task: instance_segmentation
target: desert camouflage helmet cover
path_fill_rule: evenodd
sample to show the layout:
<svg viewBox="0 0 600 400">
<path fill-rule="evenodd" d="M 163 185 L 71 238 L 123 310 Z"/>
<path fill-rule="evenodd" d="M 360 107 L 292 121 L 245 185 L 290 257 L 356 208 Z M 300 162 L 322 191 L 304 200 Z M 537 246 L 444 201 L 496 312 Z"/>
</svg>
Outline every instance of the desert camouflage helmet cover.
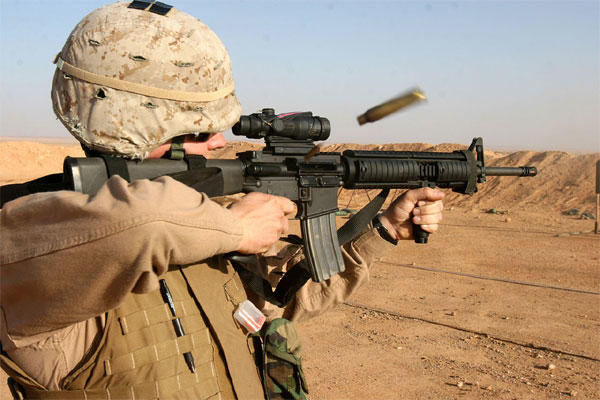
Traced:
<svg viewBox="0 0 600 400">
<path fill-rule="evenodd" d="M 219 132 L 230 128 L 240 117 L 241 107 L 234 93 L 233 80 L 230 59 L 226 49 L 215 33 L 197 19 L 172 7 L 164 16 L 149 10 L 129 8 L 130 2 L 121 2 L 102 7 L 90 13 L 75 27 L 56 59 L 57 69 L 54 76 L 51 94 L 54 112 L 71 133 L 87 147 L 98 151 L 143 159 L 154 149 L 172 138 L 183 134 Z"/>
</svg>

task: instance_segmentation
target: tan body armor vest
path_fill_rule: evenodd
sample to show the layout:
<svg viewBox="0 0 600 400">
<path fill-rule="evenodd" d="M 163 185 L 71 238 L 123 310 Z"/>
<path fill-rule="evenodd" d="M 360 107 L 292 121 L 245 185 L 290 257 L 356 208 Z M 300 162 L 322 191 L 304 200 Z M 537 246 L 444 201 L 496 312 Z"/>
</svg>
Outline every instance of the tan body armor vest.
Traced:
<svg viewBox="0 0 600 400">
<path fill-rule="evenodd" d="M 62 382 L 60 391 L 46 391 L 7 357 L 1 357 L 8 374 L 25 389 L 27 398 L 54 399 L 215 399 L 223 398 L 262 399 L 264 395 L 260 379 L 252 357 L 250 345 L 245 332 L 232 317 L 238 304 L 246 299 L 244 288 L 233 268 L 221 258 L 215 257 L 208 263 L 173 269 L 164 276 L 172 295 L 177 315 L 186 334 L 177 338 L 169 308 L 158 290 L 145 294 L 130 294 L 119 308 L 108 312 L 106 325 L 100 342 Z M 193 353 L 195 373 L 191 372 L 182 355 L 187 352 Z"/>
</svg>

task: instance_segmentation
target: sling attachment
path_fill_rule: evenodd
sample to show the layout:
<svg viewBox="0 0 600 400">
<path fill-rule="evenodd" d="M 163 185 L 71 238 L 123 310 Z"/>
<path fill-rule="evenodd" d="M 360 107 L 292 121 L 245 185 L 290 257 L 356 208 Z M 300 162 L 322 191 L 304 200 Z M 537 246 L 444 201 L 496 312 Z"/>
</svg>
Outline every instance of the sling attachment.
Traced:
<svg viewBox="0 0 600 400">
<path fill-rule="evenodd" d="M 126 159 L 105 154 L 98 154 L 97 156 L 102 158 L 106 164 L 107 174 L 109 178 L 115 175 L 118 175 L 127 181 L 131 183 L 131 178 L 129 172 Z"/>
<path fill-rule="evenodd" d="M 382 190 L 379 194 L 357 213 L 346 222 L 342 227 L 338 229 L 338 238 L 340 245 L 344 245 L 356 237 L 372 220 L 377 214 L 383 205 L 391 189 L 387 188 Z"/>
<path fill-rule="evenodd" d="M 237 253 L 230 253 L 226 257 L 232 264 L 243 282 L 255 293 L 269 302 L 279 307 L 283 307 L 291 301 L 297 290 L 301 287 L 311 278 L 311 274 L 304 259 L 292 267 L 282 278 L 274 291 L 268 281 L 246 267 L 247 266 L 258 266 L 258 259 L 256 255 L 245 255 Z"/>
<path fill-rule="evenodd" d="M 210 197 L 215 197 L 222 196 L 224 192 L 224 177 L 221 169 L 214 167 L 206 167 L 206 158 L 199 155 L 187 155 L 184 159 L 188 165 L 188 170 L 182 172 L 169 174 L 170 177 L 194 189 L 199 192 L 207 194 Z"/>
<path fill-rule="evenodd" d="M 207 160 L 204 156 L 200 155 L 186 155 L 185 159 L 188 165 L 188 169 L 190 170 L 201 169 L 206 167 L 206 162 Z"/>
<path fill-rule="evenodd" d="M 300 236 L 293 234 L 288 235 L 288 236 L 280 238 L 280 240 L 291 244 L 297 245 L 301 245 L 303 244 L 303 240 Z"/>
<path fill-rule="evenodd" d="M 288 270 L 279 282 L 274 292 L 270 283 L 254 272 L 247 269 L 244 265 L 253 266 L 256 271 L 259 265 L 257 255 L 245 255 L 237 253 L 230 253 L 226 257 L 231 262 L 245 284 L 249 287 L 258 295 L 278 307 L 283 307 L 290 303 L 296 293 L 311 277 L 307 261 L 303 259 Z M 376 197 L 349 220 L 337 231 L 340 247 L 349 242 L 357 236 L 371 221 L 379 211 L 389 193 L 389 189 L 383 189 Z M 299 238 L 293 234 L 285 241 L 297 243 Z"/>
</svg>

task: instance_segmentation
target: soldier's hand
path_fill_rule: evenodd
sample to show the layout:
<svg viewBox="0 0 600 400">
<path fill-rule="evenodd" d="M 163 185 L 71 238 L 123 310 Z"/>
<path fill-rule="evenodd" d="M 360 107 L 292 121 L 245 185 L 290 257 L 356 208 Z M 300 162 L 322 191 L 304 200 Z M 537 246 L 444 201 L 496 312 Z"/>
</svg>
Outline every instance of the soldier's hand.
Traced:
<svg viewBox="0 0 600 400">
<path fill-rule="evenodd" d="M 254 192 L 246 195 L 239 201 L 232 204 L 229 208 L 239 220 L 242 225 L 244 233 L 243 238 L 240 244 L 238 251 L 245 254 L 258 254 L 267 251 L 271 246 L 277 242 L 280 237 L 288 231 L 289 227 L 288 218 L 294 217 L 296 213 L 296 207 L 294 203 L 288 199 L 283 197 Z"/>
<path fill-rule="evenodd" d="M 400 240 L 405 239 L 413 239 L 413 233 L 412 222 L 421 226 L 425 232 L 435 233 L 438 229 L 442 216 L 444 192 L 430 188 L 422 188 L 407 191 L 394 200 L 388 209 L 384 211 L 380 218 L 381 223 L 386 227 L 394 239 Z"/>
</svg>

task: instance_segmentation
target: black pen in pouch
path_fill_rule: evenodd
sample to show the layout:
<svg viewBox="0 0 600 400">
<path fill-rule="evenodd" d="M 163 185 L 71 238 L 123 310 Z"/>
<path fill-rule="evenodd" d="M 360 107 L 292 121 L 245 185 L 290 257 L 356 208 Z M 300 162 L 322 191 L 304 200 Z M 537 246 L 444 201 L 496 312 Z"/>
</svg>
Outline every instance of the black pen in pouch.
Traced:
<svg viewBox="0 0 600 400">
<path fill-rule="evenodd" d="M 163 300 L 168 306 L 174 319 L 172 321 L 177 338 L 185 335 L 183 327 L 180 320 L 176 315 L 175 307 L 172 296 L 165 280 L 161 279 L 159 282 L 160 286 L 160 290 Z M 192 373 L 195 373 L 195 367 L 193 355 L 189 351 L 183 354 L 186 363 Z"/>
</svg>

